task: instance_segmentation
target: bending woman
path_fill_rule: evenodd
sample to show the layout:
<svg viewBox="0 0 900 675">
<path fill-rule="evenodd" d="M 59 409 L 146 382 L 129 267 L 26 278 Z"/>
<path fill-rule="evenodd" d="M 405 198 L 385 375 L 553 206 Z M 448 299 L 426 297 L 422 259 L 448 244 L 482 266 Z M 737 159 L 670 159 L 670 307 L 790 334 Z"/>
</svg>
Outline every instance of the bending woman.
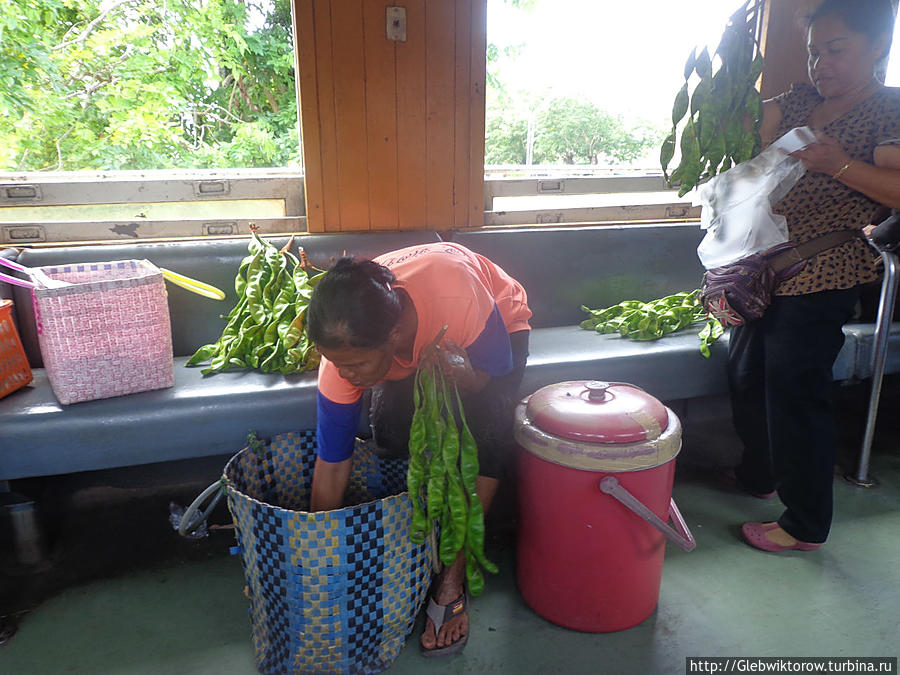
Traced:
<svg viewBox="0 0 900 675">
<path fill-rule="evenodd" d="M 512 441 L 513 412 L 527 357 L 530 313 L 524 288 L 493 262 L 454 243 L 435 243 L 390 252 L 371 261 L 342 258 L 325 275 L 315 289 L 308 310 L 308 332 L 323 357 L 319 368 L 317 426 L 318 455 L 312 483 L 311 510 L 340 508 L 348 481 L 364 389 L 373 388 L 370 415 L 376 445 L 389 456 L 406 456 L 413 409 L 413 376 L 422 359 L 434 359 L 460 390 L 469 425 L 478 444 L 480 472 L 475 488 L 486 513 L 491 503 Z M 444 569 L 434 587 L 421 644 L 427 656 L 457 652 L 467 641 L 468 621 L 464 588 L 465 564 L 462 552 L 454 564 Z M 430 347 L 445 325 L 448 329 L 442 343 Z"/>
<path fill-rule="evenodd" d="M 842 325 L 852 317 L 859 295 L 859 285 L 877 279 L 876 256 L 862 238 L 855 238 L 810 259 L 800 273 L 781 284 L 770 307 L 760 320 L 733 329 L 729 347 L 729 378 L 735 427 L 745 447 L 742 459 L 731 478 L 741 489 L 763 499 L 778 495 L 786 508 L 777 522 L 746 522 L 742 528 L 744 539 L 753 546 L 768 551 L 817 549 L 828 537 L 832 520 L 832 487 L 836 448 L 832 395 L 832 367 L 843 343 Z M 808 172 L 773 210 L 786 216 L 791 240 L 800 244 L 828 232 L 867 227 L 884 207 L 900 208 L 900 90 L 883 86 L 875 74 L 889 52 L 894 20 L 890 0 L 824 0 L 808 21 L 808 71 L 811 84 L 796 85 L 788 92 L 764 103 L 763 142 L 771 141 L 795 127 L 807 125 L 815 129 L 818 141 L 793 154 L 803 160 Z"/>
</svg>

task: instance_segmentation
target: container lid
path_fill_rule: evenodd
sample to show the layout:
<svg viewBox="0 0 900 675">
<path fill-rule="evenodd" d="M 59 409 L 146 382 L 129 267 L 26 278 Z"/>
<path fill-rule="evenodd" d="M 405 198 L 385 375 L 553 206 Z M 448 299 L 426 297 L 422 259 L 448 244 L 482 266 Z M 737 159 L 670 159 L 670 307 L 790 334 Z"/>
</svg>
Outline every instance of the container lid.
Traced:
<svg viewBox="0 0 900 675">
<path fill-rule="evenodd" d="M 633 443 L 656 440 L 667 427 L 669 421 L 667 409 L 662 403 L 634 385 L 596 381 L 570 381 L 547 386 L 533 394 L 527 404 L 526 414 L 531 424 L 543 431 L 558 437 L 583 442 L 608 443 Z"/>
<path fill-rule="evenodd" d="M 514 416 L 514 437 L 522 449 L 544 460 L 570 468 L 599 472 L 623 472 L 653 469 L 674 460 L 681 448 L 681 426 L 677 415 L 638 387 L 626 384 L 585 381 L 563 382 L 543 388 L 517 405 Z"/>
</svg>

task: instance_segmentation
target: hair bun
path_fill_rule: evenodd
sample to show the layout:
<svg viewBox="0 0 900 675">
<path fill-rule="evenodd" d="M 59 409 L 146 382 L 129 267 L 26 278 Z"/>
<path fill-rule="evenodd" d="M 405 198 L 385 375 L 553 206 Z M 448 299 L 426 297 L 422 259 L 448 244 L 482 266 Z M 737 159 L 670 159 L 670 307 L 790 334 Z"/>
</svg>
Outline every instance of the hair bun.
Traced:
<svg viewBox="0 0 900 675">
<path fill-rule="evenodd" d="M 387 268 L 371 260 L 364 259 L 360 260 L 345 255 L 336 261 L 329 271 L 330 274 L 347 278 L 357 283 L 368 280 L 387 285 L 395 280 L 393 273 Z"/>
</svg>

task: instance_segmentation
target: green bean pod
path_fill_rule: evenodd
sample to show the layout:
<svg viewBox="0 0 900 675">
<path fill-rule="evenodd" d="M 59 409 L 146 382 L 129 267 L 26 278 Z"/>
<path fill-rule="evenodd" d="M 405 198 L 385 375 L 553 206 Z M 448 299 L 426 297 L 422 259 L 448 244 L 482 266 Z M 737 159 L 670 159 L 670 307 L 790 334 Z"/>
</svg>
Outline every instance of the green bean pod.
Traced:
<svg viewBox="0 0 900 675">
<path fill-rule="evenodd" d="M 413 508 L 410 536 L 411 540 L 418 545 L 424 542 L 428 529 L 428 523 L 423 505 L 421 492 L 424 485 L 425 475 L 425 462 L 426 442 L 424 410 L 422 404 L 420 371 L 416 372 L 414 383 L 414 410 L 409 439 L 409 449 L 410 459 L 407 472 L 407 484 Z"/>
</svg>

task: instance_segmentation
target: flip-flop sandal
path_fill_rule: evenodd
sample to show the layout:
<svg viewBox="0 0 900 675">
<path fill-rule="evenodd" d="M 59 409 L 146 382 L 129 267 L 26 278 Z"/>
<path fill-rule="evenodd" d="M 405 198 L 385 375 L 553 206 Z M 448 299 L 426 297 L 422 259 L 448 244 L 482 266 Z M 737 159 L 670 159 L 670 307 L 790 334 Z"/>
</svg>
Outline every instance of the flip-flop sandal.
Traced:
<svg viewBox="0 0 900 675">
<path fill-rule="evenodd" d="M 465 591 L 458 599 L 447 605 L 438 605 L 430 595 L 426 613 L 427 617 L 431 618 L 435 629 L 435 636 L 437 636 L 443 624 L 467 610 L 468 600 Z M 452 655 L 462 650 L 468 641 L 469 631 L 457 641 L 444 647 L 428 649 L 420 644 L 420 648 L 423 656 L 431 658 Z"/>
</svg>

